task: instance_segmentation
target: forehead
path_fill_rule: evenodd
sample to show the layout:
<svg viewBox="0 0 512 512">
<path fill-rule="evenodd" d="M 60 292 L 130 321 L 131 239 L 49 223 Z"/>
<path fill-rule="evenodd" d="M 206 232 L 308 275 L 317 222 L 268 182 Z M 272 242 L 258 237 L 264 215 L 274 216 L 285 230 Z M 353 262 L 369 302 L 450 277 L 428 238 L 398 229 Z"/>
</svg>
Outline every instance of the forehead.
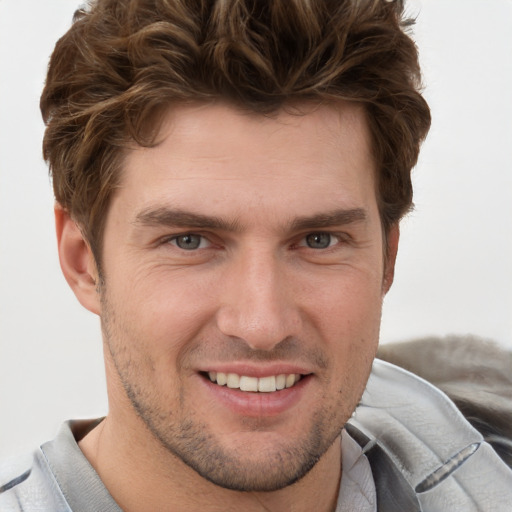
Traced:
<svg viewBox="0 0 512 512">
<path fill-rule="evenodd" d="M 319 165 L 336 165 L 328 160 L 333 157 L 337 160 L 340 155 L 346 158 L 352 155 L 359 157 L 363 153 L 369 158 L 369 135 L 364 106 L 355 103 L 339 101 L 322 105 L 313 102 L 288 105 L 268 115 L 245 110 L 224 102 L 220 101 L 212 104 L 199 104 L 192 106 L 178 106 L 169 110 L 164 119 L 158 138 L 162 151 L 171 150 L 178 156 L 228 160 L 230 156 L 237 157 L 243 153 L 248 161 L 252 159 L 256 167 L 261 163 L 280 159 L 284 161 L 301 159 Z M 311 174 L 318 174 L 312 166 Z"/>
<path fill-rule="evenodd" d="M 229 205 L 234 209 L 263 208 L 272 214 L 290 216 L 293 209 L 317 210 L 322 202 L 326 209 L 361 207 L 370 202 L 375 202 L 374 165 L 369 142 L 370 138 L 364 110 L 361 106 L 351 103 L 316 105 L 305 104 L 282 110 L 269 116 L 245 112 L 222 102 L 212 104 L 177 106 L 166 114 L 155 148 L 136 147 L 129 150 L 124 161 L 120 187 L 116 196 L 123 196 L 135 214 L 158 203 L 181 208 L 217 209 L 222 203 L 224 209 Z"/>
</svg>

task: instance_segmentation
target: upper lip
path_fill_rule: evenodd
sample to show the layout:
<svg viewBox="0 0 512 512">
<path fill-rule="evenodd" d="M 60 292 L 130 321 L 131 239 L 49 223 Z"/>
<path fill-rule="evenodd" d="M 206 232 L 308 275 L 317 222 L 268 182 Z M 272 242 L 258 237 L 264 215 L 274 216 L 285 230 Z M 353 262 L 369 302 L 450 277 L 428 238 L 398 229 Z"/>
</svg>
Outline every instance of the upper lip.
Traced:
<svg viewBox="0 0 512 512">
<path fill-rule="evenodd" d="M 253 363 L 222 363 L 205 366 L 200 368 L 199 371 L 206 373 L 211 372 L 224 373 L 228 374 L 231 373 L 244 376 L 260 378 L 285 374 L 285 375 L 294 374 L 309 375 L 311 371 L 303 366 L 289 363 L 275 363 L 260 365 L 256 365 Z"/>
</svg>

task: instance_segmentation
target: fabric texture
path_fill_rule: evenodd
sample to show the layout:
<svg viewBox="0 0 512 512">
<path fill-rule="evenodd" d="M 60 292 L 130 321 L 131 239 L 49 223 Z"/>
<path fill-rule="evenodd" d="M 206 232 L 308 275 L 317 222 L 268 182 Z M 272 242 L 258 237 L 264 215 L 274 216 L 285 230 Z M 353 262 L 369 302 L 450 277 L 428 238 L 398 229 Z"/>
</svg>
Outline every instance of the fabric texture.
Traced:
<svg viewBox="0 0 512 512">
<path fill-rule="evenodd" d="M 343 470 L 338 499 L 337 507 L 335 512 L 377 512 L 377 502 L 376 491 L 371 469 L 370 464 L 362 449 L 356 441 L 344 430 L 342 433 L 342 466 Z"/>
<path fill-rule="evenodd" d="M 91 421 L 68 421 L 63 424 L 55 439 L 44 444 L 30 457 L 23 458 L 12 464 L 6 463 L 0 470 L 0 512 L 122 512 L 103 484 L 100 478 L 84 456 L 77 443 L 77 439 L 82 438 L 85 432 L 95 427 L 100 420 Z"/>
<path fill-rule="evenodd" d="M 426 381 L 401 368 L 376 359 L 360 404 L 346 426 L 347 431 L 357 440 L 371 464 L 377 495 L 378 512 L 442 512 L 446 511 L 477 512 L 509 512 L 512 501 L 512 471 L 498 456 L 478 431 L 471 426 L 454 404 L 443 392 Z"/>
<path fill-rule="evenodd" d="M 426 380 L 446 393 L 468 420 L 483 436 L 507 465 L 512 469 L 512 349 L 500 345 L 495 342 L 469 335 L 461 336 L 452 335 L 440 338 L 431 337 L 381 344 L 376 357 L 405 369 Z"/>
<path fill-rule="evenodd" d="M 512 472 L 442 392 L 425 381 L 393 365 L 376 360 L 362 400 L 342 434 L 342 457 L 343 473 L 336 512 L 358 511 L 363 512 L 507 512 L 512 502 Z M 73 421 L 65 423 L 54 440 L 42 445 L 33 455 L 6 462 L 0 466 L 0 512 L 122 512 L 76 443 L 101 420 L 87 421 Z"/>
</svg>

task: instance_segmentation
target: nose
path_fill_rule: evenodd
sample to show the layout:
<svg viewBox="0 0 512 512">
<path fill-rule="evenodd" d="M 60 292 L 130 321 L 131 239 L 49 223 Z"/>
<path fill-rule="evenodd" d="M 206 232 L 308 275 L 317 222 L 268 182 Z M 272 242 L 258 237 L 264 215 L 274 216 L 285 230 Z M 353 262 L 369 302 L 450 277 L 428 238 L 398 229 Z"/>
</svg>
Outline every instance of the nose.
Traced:
<svg viewBox="0 0 512 512">
<path fill-rule="evenodd" d="M 286 264 L 276 255 L 253 249 L 238 257 L 225 273 L 221 289 L 221 302 L 217 314 L 217 326 L 224 335 L 241 339 L 252 349 L 269 351 L 286 339 L 297 335 L 300 327 L 300 312 L 293 289 L 293 283 L 289 272 L 285 270 Z"/>
</svg>

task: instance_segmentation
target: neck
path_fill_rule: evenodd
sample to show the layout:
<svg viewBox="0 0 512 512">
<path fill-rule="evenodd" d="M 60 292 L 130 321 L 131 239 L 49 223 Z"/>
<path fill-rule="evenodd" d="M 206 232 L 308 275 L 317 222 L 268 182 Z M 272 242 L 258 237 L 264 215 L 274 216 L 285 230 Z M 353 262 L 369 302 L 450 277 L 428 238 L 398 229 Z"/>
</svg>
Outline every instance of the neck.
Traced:
<svg viewBox="0 0 512 512">
<path fill-rule="evenodd" d="M 231 512 L 242 510 L 249 512 L 278 511 L 308 512 L 312 510 L 320 512 L 330 512 L 335 511 L 341 473 L 341 445 L 339 437 L 307 475 L 295 484 L 277 491 L 264 493 L 231 491 L 209 482 L 160 445 L 137 416 L 135 425 L 128 421 L 116 421 L 113 417 L 108 417 L 78 443 L 81 450 L 99 475 L 104 484 L 124 512 L 148 512 L 156 510 L 201 510 Z"/>
</svg>

